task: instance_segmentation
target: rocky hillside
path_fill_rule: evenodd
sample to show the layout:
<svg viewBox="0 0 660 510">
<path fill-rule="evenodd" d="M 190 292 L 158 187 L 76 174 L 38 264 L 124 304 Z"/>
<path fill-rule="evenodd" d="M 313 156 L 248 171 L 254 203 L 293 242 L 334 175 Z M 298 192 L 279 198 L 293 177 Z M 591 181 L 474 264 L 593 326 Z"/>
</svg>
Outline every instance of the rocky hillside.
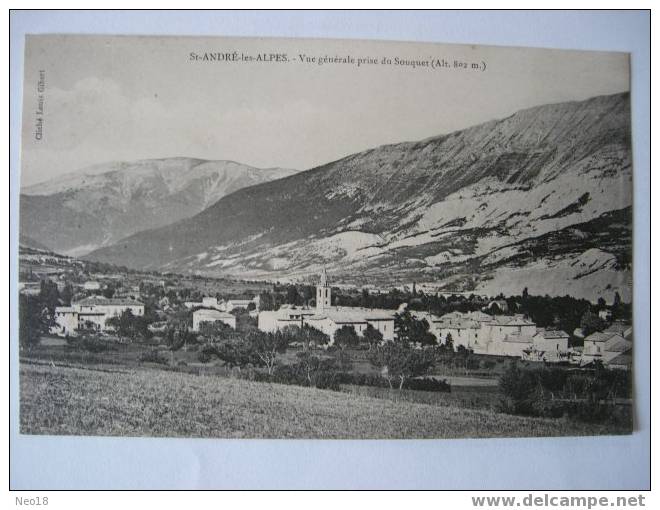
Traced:
<svg viewBox="0 0 660 510">
<path fill-rule="evenodd" d="M 279 180 L 245 188 L 226 196 L 196 216 L 162 228 L 140 233 L 90 254 L 89 258 L 143 268 L 273 279 L 307 278 L 325 265 L 334 277 L 353 283 L 439 282 L 448 290 L 481 290 L 493 293 L 519 292 L 526 286 L 531 293 L 585 296 L 591 298 L 619 291 L 623 296 L 630 297 L 631 203 L 630 107 L 628 93 L 575 102 L 545 105 L 521 111 L 507 118 L 425 140 L 379 147 Z"/>
<path fill-rule="evenodd" d="M 21 234 L 65 254 L 79 255 L 110 244 L 139 231 L 156 228 L 197 214 L 224 196 L 242 188 L 290 175 L 295 171 L 284 169 L 259 169 L 229 161 L 209 161 L 187 158 L 166 159 L 111 163 L 93 167 L 59 178 L 22 189 L 20 202 Z"/>
</svg>

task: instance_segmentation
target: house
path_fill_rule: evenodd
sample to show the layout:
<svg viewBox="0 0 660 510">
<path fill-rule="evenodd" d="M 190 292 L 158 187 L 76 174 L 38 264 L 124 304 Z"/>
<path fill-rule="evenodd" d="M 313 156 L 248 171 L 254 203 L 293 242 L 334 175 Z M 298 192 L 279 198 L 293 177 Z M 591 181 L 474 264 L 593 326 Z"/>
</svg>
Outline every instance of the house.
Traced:
<svg viewBox="0 0 660 510">
<path fill-rule="evenodd" d="M 613 358 L 607 363 L 607 367 L 611 369 L 626 370 L 631 370 L 633 361 L 633 355 L 632 349 L 618 355 Z"/>
<path fill-rule="evenodd" d="M 189 309 L 200 308 L 214 309 L 222 311 L 226 311 L 225 302 L 223 301 L 218 302 L 217 297 L 203 297 L 201 302 L 188 301 L 184 302 L 184 306 Z"/>
<path fill-rule="evenodd" d="M 463 313 L 459 312 L 452 312 L 444 315 L 438 318 L 429 314 L 429 317 L 424 317 L 430 325 L 429 331 L 434 335 L 439 342 L 445 342 L 450 334 L 454 347 L 462 346 L 477 352 L 483 352 L 487 343 L 489 342 L 488 332 L 484 325 L 493 321 L 493 316 L 480 311 Z"/>
<path fill-rule="evenodd" d="M 125 311 L 131 311 L 134 316 L 144 316 L 144 304 L 139 301 L 131 299 L 110 299 L 100 296 L 92 296 L 73 303 L 68 307 L 56 307 L 54 315 L 55 323 L 50 332 L 60 336 L 75 335 L 79 329 L 94 329 L 100 331 L 105 331 L 113 329 L 107 323 L 108 319 L 119 316 Z"/>
<path fill-rule="evenodd" d="M 331 338 L 333 342 L 336 331 L 345 326 L 353 327 L 358 336 L 363 336 L 365 332 L 370 325 L 383 335 L 383 340 L 394 340 L 394 315 L 391 311 L 370 309 L 355 307 L 333 307 L 318 312 L 306 318 L 305 323 L 320 330 Z"/>
<path fill-rule="evenodd" d="M 537 333 L 537 328 L 535 323 L 527 319 L 522 315 L 517 314 L 512 316 L 494 316 L 492 321 L 483 324 L 484 330 L 484 336 L 486 340 L 486 354 L 525 357 L 525 351 L 533 348 L 533 338 Z"/>
<path fill-rule="evenodd" d="M 219 322 L 227 325 L 236 330 L 236 317 L 232 314 L 215 309 L 202 308 L 194 311 L 192 315 L 192 331 L 199 332 L 202 323 L 215 323 Z"/>
<path fill-rule="evenodd" d="M 85 281 L 83 285 L 83 289 L 87 291 L 93 291 L 100 290 L 101 288 L 101 284 L 97 281 Z"/>
<path fill-rule="evenodd" d="M 455 348 L 459 346 L 474 350 L 479 344 L 479 333 L 481 329 L 481 324 L 477 321 L 464 314 L 457 312 L 444 315 L 438 319 L 434 318 L 430 320 L 430 325 L 429 330 L 436 338 L 440 342 L 446 342 L 447 338 L 450 337 Z"/>
<path fill-rule="evenodd" d="M 569 340 L 569 336 L 565 331 L 538 328 L 536 333 L 532 338 L 532 345 L 530 349 L 524 353 L 523 358 L 536 361 L 550 361 L 554 362 L 563 361 L 569 361 L 571 353 L 568 344 Z"/>
<path fill-rule="evenodd" d="M 287 326 L 295 326 L 302 327 L 305 323 L 306 318 L 315 314 L 316 310 L 306 306 L 282 305 L 279 310 L 271 311 L 260 311 L 257 318 L 258 322 L 258 329 L 267 332 L 274 332 L 282 329 Z"/>
<path fill-rule="evenodd" d="M 256 296 L 254 298 L 238 299 L 231 299 L 227 300 L 226 305 L 226 310 L 231 311 L 237 309 L 246 309 L 252 304 L 254 304 L 256 310 L 258 310 L 260 305 L 260 296 Z"/>
<path fill-rule="evenodd" d="M 580 361 L 581 366 L 597 361 L 601 361 L 606 367 L 613 360 L 621 354 L 626 353 L 632 350 L 632 341 L 626 339 L 618 333 L 610 332 L 595 332 L 585 338 L 584 343 L 583 352 Z"/>
<path fill-rule="evenodd" d="M 600 309 L 598 313 L 599 318 L 603 320 L 608 322 L 612 320 L 613 314 L 612 316 L 612 311 L 608 309 Z"/>
<path fill-rule="evenodd" d="M 39 295 L 41 290 L 41 282 L 19 282 L 18 285 L 19 293 L 25 295 Z"/>
<path fill-rule="evenodd" d="M 623 322 L 617 321 L 609 325 L 604 331 L 606 333 L 616 333 L 620 335 L 627 340 L 632 340 L 632 325 Z"/>
</svg>

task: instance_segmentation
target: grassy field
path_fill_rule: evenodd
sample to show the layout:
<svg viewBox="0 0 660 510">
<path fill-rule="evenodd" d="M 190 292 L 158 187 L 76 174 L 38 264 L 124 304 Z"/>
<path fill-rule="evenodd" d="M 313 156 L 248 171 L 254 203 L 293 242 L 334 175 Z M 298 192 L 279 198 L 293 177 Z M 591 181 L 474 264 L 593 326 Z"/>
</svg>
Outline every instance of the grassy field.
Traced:
<svg viewBox="0 0 660 510">
<path fill-rule="evenodd" d="M 200 376 L 148 368 L 124 367 L 93 369 L 22 363 L 20 370 L 20 420 L 22 433 L 124 436 L 167 436 L 241 438 L 423 438 L 546 436 L 585 435 L 623 432 L 604 425 L 588 425 L 562 419 L 525 418 L 453 405 L 415 402 L 385 390 L 386 395 L 366 395 L 264 383 L 214 376 Z"/>
</svg>

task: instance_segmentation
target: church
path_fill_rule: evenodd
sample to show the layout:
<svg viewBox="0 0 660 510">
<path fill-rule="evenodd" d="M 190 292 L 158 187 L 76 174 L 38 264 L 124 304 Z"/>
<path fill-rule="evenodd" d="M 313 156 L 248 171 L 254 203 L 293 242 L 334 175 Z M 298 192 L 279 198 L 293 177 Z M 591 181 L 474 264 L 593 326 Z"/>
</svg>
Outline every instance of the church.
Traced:
<svg viewBox="0 0 660 510">
<path fill-rule="evenodd" d="M 332 343 L 336 331 L 345 326 L 352 327 L 359 336 L 363 335 L 369 325 L 380 332 L 385 340 L 394 340 L 394 311 L 390 310 L 332 306 L 332 289 L 329 283 L 326 270 L 323 269 L 316 290 L 316 307 L 311 307 L 284 305 L 275 311 L 261 311 L 258 316 L 258 328 L 263 331 L 272 332 L 293 325 L 301 327 L 307 325 L 316 328 L 329 336 Z"/>
</svg>

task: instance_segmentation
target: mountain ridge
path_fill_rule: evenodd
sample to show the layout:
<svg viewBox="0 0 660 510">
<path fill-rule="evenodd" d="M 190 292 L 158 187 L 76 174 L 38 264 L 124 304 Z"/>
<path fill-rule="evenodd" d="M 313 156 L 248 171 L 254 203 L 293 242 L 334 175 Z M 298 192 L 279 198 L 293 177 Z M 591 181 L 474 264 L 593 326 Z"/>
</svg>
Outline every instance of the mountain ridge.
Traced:
<svg viewBox="0 0 660 510">
<path fill-rule="evenodd" d="M 279 180 L 247 187 L 226 196 L 193 217 L 163 227 L 136 234 L 88 255 L 92 259 L 144 268 L 195 272 L 257 278 L 302 278 L 324 266 L 350 281 L 408 280 L 445 282 L 449 289 L 483 288 L 505 264 L 512 278 L 523 270 L 511 264 L 511 257 L 503 257 L 494 265 L 480 265 L 487 256 L 507 250 L 515 252 L 533 249 L 523 241 L 583 225 L 631 205 L 630 118 L 629 93 L 624 93 L 578 101 L 536 106 L 504 118 L 418 141 L 378 146 Z M 580 249 L 578 239 L 593 238 L 597 233 L 585 229 L 580 235 L 561 234 L 570 241 L 564 260 L 574 257 L 572 268 L 580 267 L 582 256 L 611 261 L 611 255 L 624 261 L 630 248 L 627 236 L 612 252 L 595 253 Z M 537 247 L 536 255 L 524 264 L 542 264 L 548 272 L 561 272 L 567 291 L 579 294 L 581 285 L 593 288 L 601 285 L 568 275 L 572 271 L 550 259 Z M 628 264 L 604 263 L 596 276 L 603 279 L 601 292 L 626 291 Z M 606 220 L 601 228 L 616 229 L 616 220 Z M 533 282 L 521 281 L 520 285 L 533 287 Z"/>
<path fill-rule="evenodd" d="M 21 194 L 21 233 L 66 254 L 80 255 L 140 231 L 161 226 L 194 215 L 226 195 L 243 187 L 293 174 L 294 170 L 275 168 L 261 169 L 226 160 L 213 161 L 196 158 L 178 157 L 107 163 L 86 168 L 49 181 L 26 187 Z"/>
</svg>

